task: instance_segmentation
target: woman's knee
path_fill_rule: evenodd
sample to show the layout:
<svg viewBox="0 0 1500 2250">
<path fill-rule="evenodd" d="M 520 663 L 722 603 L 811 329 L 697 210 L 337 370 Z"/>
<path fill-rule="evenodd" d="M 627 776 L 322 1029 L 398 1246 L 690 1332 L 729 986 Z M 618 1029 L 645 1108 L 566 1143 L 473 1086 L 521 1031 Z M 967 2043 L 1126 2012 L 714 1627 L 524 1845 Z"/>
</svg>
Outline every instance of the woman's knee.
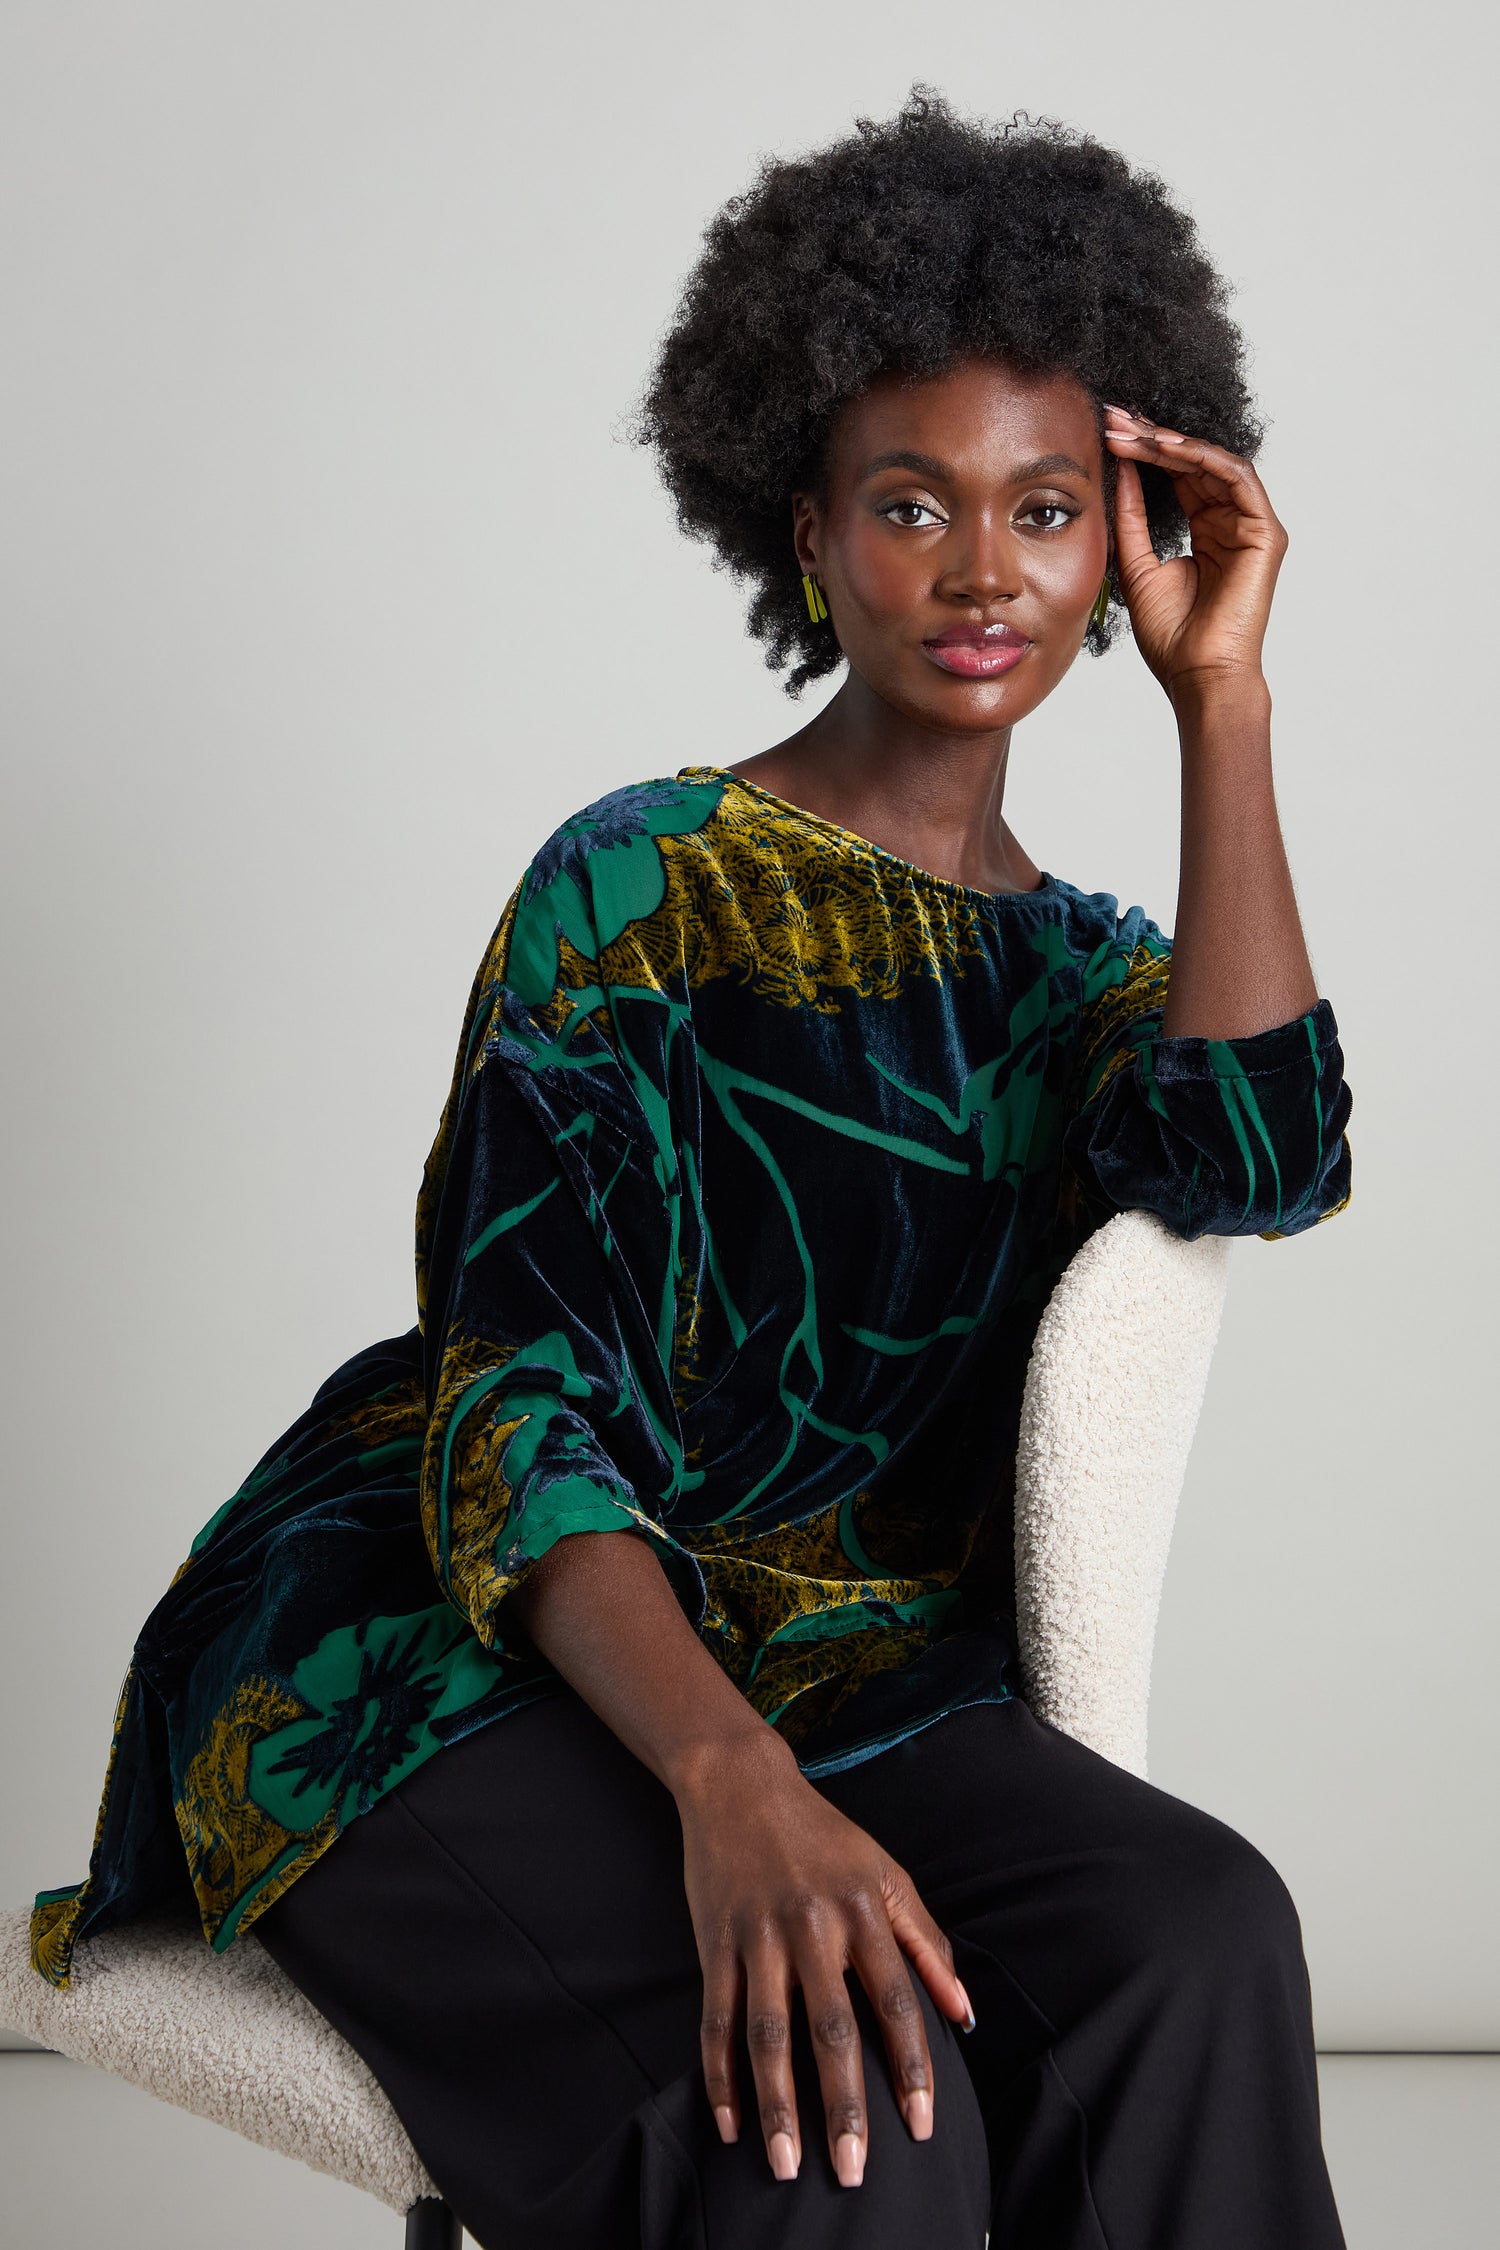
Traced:
<svg viewBox="0 0 1500 2250">
<path fill-rule="evenodd" d="M 1230 1826 L 1191 1807 L 1182 1806 L 1136 1856 L 1113 1919 L 1132 1966 L 1154 1966 L 1170 1975 L 1215 1980 L 1252 1976 L 1264 1968 L 1280 1973 L 1293 1965 L 1302 1971 L 1302 1932 L 1296 1908 L 1281 1874 L 1257 1848 Z"/>
<path fill-rule="evenodd" d="M 924 1985 L 913 1970 L 912 1987 L 922 2015 L 931 2070 L 931 2138 L 915 2141 L 908 2127 L 876 2011 L 867 1994 L 851 1980 L 854 2011 L 860 2035 L 870 2143 L 880 2142 L 884 2151 L 882 2170 L 894 2166 L 932 2189 L 941 2177 L 945 2194 L 984 2197 L 988 2173 L 984 2127 L 975 2091 L 951 2024 L 941 2015 Z M 804 2084 L 811 2090 L 817 2079 L 810 2040 L 803 2049 Z"/>
<path fill-rule="evenodd" d="M 861 2038 L 867 2141 L 864 2178 L 858 2187 L 841 2186 L 829 2146 L 825 2108 L 812 2042 L 800 2007 L 793 2014 L 792 2053 L 802 2152 L 796 2183 L 773 2181 L 750 2089 L 739 2142 L 725 2148 L 706 2130 L 700 2133 L 700 2185 L 710 2242 L 742 2250 L 774 2243 L 787 2250 L 906 2250 L 923 2239 L 979 2250 L 987 2228 L 990 2196 L 989 2160 L 982 2116 L 956 2042 L 923 1991 L 919 1991 L 931 2049 L 934 2097 L 931 2136 L 914 2141 L 903 2117 L 874 2013 L 861 1993 L 853 1994 Z M 690 2103 L 695 2116 L 707 2116 L 696 2086 Z"/>
</svg>

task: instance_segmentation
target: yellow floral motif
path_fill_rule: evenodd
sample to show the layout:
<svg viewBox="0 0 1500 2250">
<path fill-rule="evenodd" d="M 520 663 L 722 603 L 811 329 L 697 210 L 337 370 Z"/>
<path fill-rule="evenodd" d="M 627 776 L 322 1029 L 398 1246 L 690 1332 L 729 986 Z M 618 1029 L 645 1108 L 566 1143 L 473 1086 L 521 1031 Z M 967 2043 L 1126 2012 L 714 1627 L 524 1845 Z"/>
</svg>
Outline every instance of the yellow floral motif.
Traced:
<svg viewBox="0 0 1500 2250">
<path fill-rule="evenodd" d="M 364 1449 L 371 1450 L 399 1440 L 422 1437 L 428 1424 L 425 1391 L 421 1377 L 415 1374 L 395 1380 L 388 1389 L 373 1398 L 360 1401 L 353 1410 L 330 1419 L 319 1431 L 320 1442 L 329 1442 L 345 1436 L 358 1437 Z"/>
<path fill-rule="evenodd" d="M 773 1644 L 775 1635 L 798 1620 L 835 1619 L 838 1611 L 860 1603 L 907 1603 L 952 1586 L 965 1564 L 971 1533 L 962 1534 L 962 1552 L 939 1558 L 929 1536 L 922 1572 L 904 1576 L 894 1567 L 874 1578 L 850 1557 L 842 1542 L 839 1505 L 834 1504 L 801 1521 L 747 1531 L 733 1524 L 693 1532 L 690 1544 L 706 1585 L 706 1608 L 699 1631 L 754 1706 L 769 1718 L 820 1684 L 836 1677 L 852 1684 L 889 1662 L 903 1661 L 932 1638 L 928 1627 L 888 1625 L 878 1632 L 840 1633 L 833 1621 L 828 1635 Z M 916 1528 L 915 1510 L 909 1528 L 891 1514 L 877 1529 L 868 1494 L 860 1493 L 853 1506 L 859 1541 L 875 1545 L 887 1562 Z M 820 1696 L 799 1713 L 796 1737 L 832 1704 Z M 901 1652 L 887 1660 L 876 1653 L 876 1644 L 895 1643 Z"/>
<path fill-rule="evenodd" d="M 1169 977 L 1169 957 L 1142 943 L 1135 948 L 1127 964 L 1125 976 L 1084 1007 L 1077 1063 L 1079 1092 L 1096 1097 L 1121 1069 L 1128 1068 L 1138 1051 L 1134 1043 L 1120 1036 L 1125 1027 L 1144 1016 L 1160 1012 L 1165 1006 Z M 1096 1085 L 1090 1082 L 1097 1058 L 1108 1052 Z"/>
<path fill-rule="evenodd" d="M 932 1634 L 922 1627 L 890 1626 L 831 1641 L 795 1643 L 771 1649 L 746 1692 L 748 1702 L 776 1725 L 778 1732 L 794 1749 L 816 1725 L 832 1716 L 870 1676 L 908 1664 L 931 1644 Z"/>
<path fill-rule="evenodd" d="M 602 998 L 592 1010 L 579 1011 L 574 995 L 603 984 L 608 979 L 608 965 L 615 948 L 606 948 L 598 960 L 585 956 L 560 929 L 557 934 L 558 962 L 557 986 L 550 1000 L 530 1011 L 539 1027 L 552 1038 L 576 1032 L 583 1021 L 590 1021 L 605 1038 L 612 1041 L 613 1023 L 608 1001 Z M 659 848 L 674 839 L 657 838 Z M 654 922 L 659 918 L 660 910 L 650 918 Z"/>
<path fill-rule="evenodd" d="M 493 1645 L 495 1608 L 513 1581 L 499 1567 L 496 1545 L 510 1506 L 511 1490 L 500 1469 L 504 1449 L 527 1416 L 498 1421 L 484 1411 L 480 1409 L 464 1417 L 447 1464 L 446 1482 L 449 1510 L 446 1575 L 450 1599 L 467 1615 L 484 1644 Z M 459 1335 L 451 1338 L 444 1353 L 435 1408 L 426 1429 L 421 1477 L 421 1504 L 424 1533 L 436 1567 L 442 1569 L 442 1549 L 437 1512 L 438 1496 L 444 1486 L 444 1454 L 451 1421 L 474 1381 L 513 1358 L 516 1346 L 499 1346 L 484 1339 Z"/>
<path fill-rule="evenodd" d="M 66 1896 L 41 1902 L 33 1910 L 30 1926 L 30 1949 L 33 1968 L 51 1984 L 63 1988 L 70 1986 L 75 1929 L 87 1903 L 84 1886 L 80 1885 L 77 1890 Z"/>
<path fill-rule="evenodd" d="M 524 875 L 510 895 L 476 976 L 464 1022 L 455 1082 L 463 1075 L 467 1057 L 467 1075 L 474 1076 L 481 1067 L 487 1016 L 503 985 L 508 962 L 512 931 L 525 883 Z"/>
<path fill-rule="evenodd" d="M 30 1928 L 33 1966 L 49 1981 L 65 1988 L 70 1982 L 74 1929 L 87 1903 L 85 1884 L 72 1893 L 38 1903 L 33 1912 Z M 135 1675 L 133 1665 L 127 1672 L 116 1706 L 105 1776 L 95 1827 L 93 1855 L 98 1855 L 116 1773 L 122 1729 Z"/>
<path fill-rule="evenodd" d="M 674 1403 L 681 1412 L 691 1404 L 691 1386 L 702 1379 L 698 1366 L 702 1304 L 697 1279 L 684 1271 L 677 1285 L 674 1347 L 672 1365 Z"/>
<path fill-rule="evenodd" d="M 696 832 L 658 837 L 667 887 L 661 904 L 651 916 L 632 923 L 600 956 L 601 985 L 661 989 L 680 979 L 691 989 L 731 975 L 775 1005 L 837 1014 L 840 990 L 865 998 L 896 999 L 913 976 L 942 980 L 965 974 L 964 961 L 983 952 L 981 910 L 961 891 L 913 884 L 900 875 L 898 862 L 854 834 L 807 818 L 780 802 L 769 812 L 764 800 L 729 776 L 712 820 Z M 713 770 L 688 768 L 687 779 Z"/>
<path fill-rule="evenodd" d="M 246 1903 L 234 1923 L 236 1936 L 250 1928 L 260 1915 L 279 1899 L 336 1839 L 341 1831 L 336 1813 L 330 1810 L 313 1828 L 296 1840 L 301 1847 L 277 1868 L 275 1872 Z M 214 1934 L 205 1929 L 206 1936 Z"/>
<path fill-rule="evenodd" d="M 510 1507 L 512 1493 L 498 1466 L 505 1447 L 527 1417 L 521 1416 L 495 1423 L 475 1415 L 476 1433 L 450 1486 L 449 1581 L 451 1598 L 463 1608 L 485 1645 L 494 1645 L 496 1608 L 515 1580 L 500 1568 L 497 1557 L 498 1540 Z"/>
<path fill-rule="evenodd" d="M 909 1486 L 876 1494 L 862 1490 L 855 1495 L 850 1510 L 854 1530 L 865 1551 L 894 1576 L 902 1574 L 921 1578 L 927 1585 L 946 1586 L 969 1572 L 976 1543 L 988 1524 L 966 1519 L 954 1520 L 936 1516 L 928 1494 Z"/>
<path fill-rule="evenodd" d="M 257 1887 L 292 1846 L 299 1846 L 295 1859 L 259 1890 L 237 1925 L 244 1928 L 338 1833 L 333 1813 L 299 1836 L 266 1814 L 248 1795 L 249 1756 L 256 1742 L 303 1714 L 303 1705 L 285 1687 L 254 1674 L 241 1681 L 213 1721 L 206 1739 L 186 1771 L 175 1811 L 205 1934 L 212 1942 L 235 1903 Z"/>
</svg>

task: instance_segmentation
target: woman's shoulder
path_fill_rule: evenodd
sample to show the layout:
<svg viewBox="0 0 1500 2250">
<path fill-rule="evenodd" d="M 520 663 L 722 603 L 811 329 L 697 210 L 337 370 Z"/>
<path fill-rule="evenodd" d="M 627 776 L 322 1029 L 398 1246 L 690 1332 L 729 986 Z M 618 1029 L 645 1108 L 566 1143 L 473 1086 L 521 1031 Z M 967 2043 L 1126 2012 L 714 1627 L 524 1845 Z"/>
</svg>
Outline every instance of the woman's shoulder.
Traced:
<svg viewBox="0 0 1500 2250">
<path fill-rule="evenodd" d="M 1122 907 L 1115 892 L 1087 891 L 1061 878 L 1048 875 L 1047 886 L 1074 953 L 1088 958 L 1101 948 L 1126 959 L 1142 949 L 1155 956 L 1170 952 L 1170 941 L 1156 921 L 1138 904 Z"/>
<path fill-rule="evenodd" d="M 509 981 L 523 999 L 535 1004 L 551 996 L 559 970 L 558 940 L 584 961 L 596 964 L 627 928 L 659 912 L 667 889 L 665 854 L 673 841 L 697 836 L 713 820 L 724 778 L 693 778 L 686 768 L 682 775 L 660 776 L 625 783 L 591 801 L 560 823 L 532 856 L 514 891 L 492 949 L 497 967 L 504 958 Z"/>
<path fill-rule="evenodd" d="M 684 768 L 681 773 L 626 782 L 596 798 L 563 820 L 533 855 L 523 879 L 523 895 L 530 897 L 565 878 L 592 886 L 654 847 L 658 839 L 691 834 L 703 828 L 714 816 L 728 776 L 711 769 Z"/>
</svg>

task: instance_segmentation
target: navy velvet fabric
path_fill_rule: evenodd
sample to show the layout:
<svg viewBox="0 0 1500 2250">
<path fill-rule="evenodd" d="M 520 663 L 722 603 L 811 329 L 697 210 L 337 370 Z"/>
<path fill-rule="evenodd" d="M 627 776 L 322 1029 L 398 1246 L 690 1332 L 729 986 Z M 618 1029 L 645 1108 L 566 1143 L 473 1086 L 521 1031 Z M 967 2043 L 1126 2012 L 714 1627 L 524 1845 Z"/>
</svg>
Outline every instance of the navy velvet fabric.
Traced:
<svg viewBox="0 0 1500 2250">
<path fill-rule="evenodd" d="M 1233 1042 L 1160 1036 L 1171 948 L 1147 916 L 1048 876 L 1032 893 L 992 895 L 943 880 L 714 766 L 618 789 L 559 828 L 517 884 L 476 979 L 418 1209 L 418 1325 L 348 1361 L 206 1527 L 137 1642 L 89 1881 L 38 1901 L 37 1965 L 60 1980 L 82 1931 L 189 1891 L 211 1942 L 226 1945 L 359 1815 L 444 1745 L 558 1685 L 511 1617 L 506 1598 L 557 1540 L 582 1531 L 626 1531 L 649 1540 L 704 1644 L 813 1774 L 838 1769 L 970 1702 L 1005 1699 L 1015 1688 L 1011 1475 L 1026 1356 L 1046 1294 L 1079 1241 L 1113 1210 L 1149 1208 L 1180 1234 L 1295 1234 L 1338 1210 L 1348 1196 L 1347 1094 L 1331 1008 Z"/>
</svg>

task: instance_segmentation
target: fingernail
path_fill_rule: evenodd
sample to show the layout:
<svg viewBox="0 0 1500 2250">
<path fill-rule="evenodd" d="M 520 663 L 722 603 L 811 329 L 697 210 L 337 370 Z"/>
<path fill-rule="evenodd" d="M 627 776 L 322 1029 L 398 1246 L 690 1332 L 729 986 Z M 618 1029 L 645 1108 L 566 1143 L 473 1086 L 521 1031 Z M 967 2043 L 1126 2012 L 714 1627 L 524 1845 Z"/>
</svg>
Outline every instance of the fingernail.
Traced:
<svg viewBox="0 0 1500 2250">
<path fill-rule="evenodd" d="M 955 1980 L 958 1984 L 958 1990 L 966 2012 L 966 2019 L 959 2027 L 966 2033 L 972 2032 L 975 2027 L 975 2017 L 973 2007 L 966 1990 L 961 1981 Z"/>
<path fill-rule="evenodd" d="M 840 2183 L 846 2188 L 861 2185 L 864 2174 L 864 2145 L 855 2134 L 846 2133 L 838 2137 L 835 2149 L 836 2170 Z"/>
<path fill-rule="evenodd" d="M 1184 436 L 1180 433 L 1162 431 L 1158 430 L 1154 433 L 1158 443 L 1166 445 L 1177 445 L 1185 442 Z"/>
<path fill-rule="evenodd" d="M 933 2105 L 931 2093 L 925 2089 L 917 2089 L 907 2094 L 905 2109 L 906 2119 L 912 2138 L 920 2141 L 931 2137 L 933 2126 Z"/>
<path fill-rule="evenodd" d="M 779 2180 L 790 2180 L 796 2178 L 798 2169 L 795 2147 L 790 2135 L 784 2132 L 777 2132 L 771 2136 L 769 2143 L 769 2155 L 774 2176 Z"/>
<path fill-rule="evenodd" d="M 714 2109 L 715 2119 L 723 2141 L 728 2144 L 736 2143 L 738 2136 L 738 2129 L 732 2109 L 726 2106 L 721 2106 Z"/>
</svg>

